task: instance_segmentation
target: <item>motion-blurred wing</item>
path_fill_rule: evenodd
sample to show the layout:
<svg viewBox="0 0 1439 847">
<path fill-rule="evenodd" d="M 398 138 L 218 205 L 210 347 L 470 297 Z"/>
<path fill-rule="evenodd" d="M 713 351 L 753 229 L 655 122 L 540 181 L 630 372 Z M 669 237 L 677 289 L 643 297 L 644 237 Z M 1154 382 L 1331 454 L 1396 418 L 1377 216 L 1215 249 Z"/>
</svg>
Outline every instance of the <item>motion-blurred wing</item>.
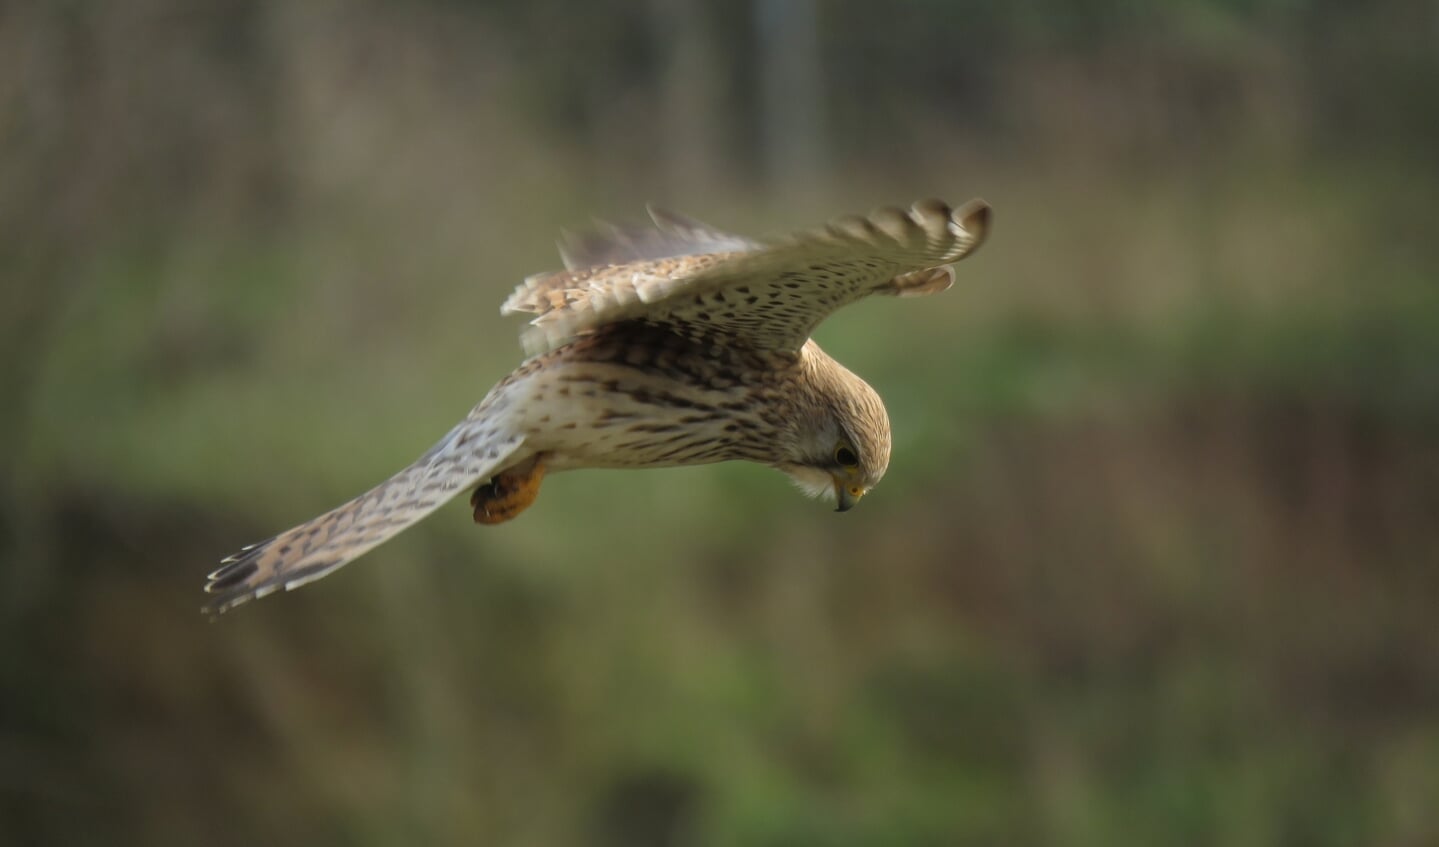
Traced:
<svg viewBox="0 0 1439 847">
<path fill-rule="evenodd" d="M 725 232 L 680 214 L 650 206 L 648 210 L 654 226 L 628 226 L 600 223 L 589 231 L 564 233 L 559 243 L 559 250 L 566 269 L 571 271 L 680 256 L 713 253 L 741 252 L 760 248 L 765 245 L 757 241 Z"/>
</svg>

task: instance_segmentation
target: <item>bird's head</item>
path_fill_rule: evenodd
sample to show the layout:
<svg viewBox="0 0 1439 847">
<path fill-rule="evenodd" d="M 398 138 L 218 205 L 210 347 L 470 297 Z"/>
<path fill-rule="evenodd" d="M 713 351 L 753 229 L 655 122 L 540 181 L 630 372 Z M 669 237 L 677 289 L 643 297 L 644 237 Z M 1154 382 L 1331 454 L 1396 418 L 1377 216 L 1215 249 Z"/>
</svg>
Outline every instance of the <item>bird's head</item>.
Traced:
<svg viewBox="0 0 1439 847">
<path fill-rule="evenodd" d="M 826 355 L 811 341 L 804 352 L 811 364 L 813 394 L 803 400 L 804 407 L 795 417 L 789 460 L 775 464 L 810 496 L 827 499 L 833 498 L 841 512 L 851 509 L 884 475 L 890 458 L 891 440 L 889 418 L 880 397 L 868 384 Z"/>
</svg>

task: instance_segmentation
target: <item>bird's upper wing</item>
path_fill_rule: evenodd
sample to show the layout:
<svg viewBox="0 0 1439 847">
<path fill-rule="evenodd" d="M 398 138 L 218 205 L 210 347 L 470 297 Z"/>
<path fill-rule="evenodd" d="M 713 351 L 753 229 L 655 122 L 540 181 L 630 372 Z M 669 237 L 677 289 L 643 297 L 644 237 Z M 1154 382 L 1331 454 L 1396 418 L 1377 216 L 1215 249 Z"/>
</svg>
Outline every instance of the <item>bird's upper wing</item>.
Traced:
<svg viewBox="0 0 1439 847">
<path fill-rule="evenodd" d="M 868 215 L 840 218 L 823 227 L 764 242 L 752 242 L 696 224 L 697 231 L 718 237 L 661 242 L 680 247 L 716 243 L 734 247 L 720 252 L 691 252 L 660 258 L 642 258 L 530 277 L 502 305 L 502 313 L 538 313 L 522 337 L 528 352 L 536 353 L 608 324 L 636 320 L 669 327 L 689 337 L 711 338 L 764 350 L 797 351 L 823 319 L 839 308 L 871 294 L 918 295 L 944 290 L 952 281 L 950 265 L 972 252 L 986 238 L 989 205 L 976 199 L 955 210 L 938 200 L 919 202 L 909 209 L 881 208 Z M 579 251 L 586 260 L 606 255 L 639 256 L 642 252 Z"/>
<path fill-rule="evenodd" d="M 222 561 L 222 567 L 210 574 L 204 591 L 212 596 L 204 611 L 213 615 L 281 589 L 290 590 L 329 574 L 432 512 L 464 488 L 491 476 L 522 448 L 522 437 L 510 434 L 483 413 L 484 403 L 417 461 L 368 492 L 328 512 L 265 541 L 248 546 Z"/>
</svg>

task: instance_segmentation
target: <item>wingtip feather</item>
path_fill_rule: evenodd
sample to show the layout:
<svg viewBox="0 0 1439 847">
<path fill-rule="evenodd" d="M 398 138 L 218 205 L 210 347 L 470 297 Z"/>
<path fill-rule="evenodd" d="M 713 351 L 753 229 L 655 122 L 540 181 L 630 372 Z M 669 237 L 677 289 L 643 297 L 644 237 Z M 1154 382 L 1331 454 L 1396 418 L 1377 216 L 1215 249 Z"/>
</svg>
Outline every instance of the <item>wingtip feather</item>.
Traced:
<svg viewBox="0 0 1439 847">
<path fill-rule="evenodd" d="M 975 240 L 971 249 L 977 248 L 986 240 L 992 216 L 992 208 L 987 202 L 979 198 L 974 198 L 952 212 L 951 219 Z"/>
</svg>

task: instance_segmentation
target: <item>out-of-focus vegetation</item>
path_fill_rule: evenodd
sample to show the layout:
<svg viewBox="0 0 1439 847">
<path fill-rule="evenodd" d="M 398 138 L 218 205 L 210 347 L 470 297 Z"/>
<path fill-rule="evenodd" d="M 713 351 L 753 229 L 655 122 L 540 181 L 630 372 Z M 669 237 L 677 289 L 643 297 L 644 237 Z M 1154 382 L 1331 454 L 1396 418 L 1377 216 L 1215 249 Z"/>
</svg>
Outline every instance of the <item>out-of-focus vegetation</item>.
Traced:
<svg viewBox="0 0 1439 847">
<path fill-rule="evenodd" d="M 73 0 L 0 9 L 0 436 L 0 841 L 7 844 L 1414 845 L 1439 842 L 1439 153 L 1439 7 L 1430 1 L 1194 0 L 1173 3 L 917 1 L 291 3 Z M 319 586 L 252 605 L 212 626 L 199 614 L 201 577 L 221 556 L 353 495 L 420 453 L 518 360 L 515 326 L 496 315 L 499 300 L 522 275 L 556 265 L 552 235 L 592 216 L 634 218 L 648 199 L 757 234 L 928 195 L 987 198 L 997 209 L 994 236 L 941 298 L 861 304 L 821 328 L 820 341 L 886 395 L 896 431 L 896 459 L 882 488 L 843 518 L 796 496 L 776 473 L 748 466 L 558 476 L 518 522 L 481 530 L 459 502 Z"/>
</svg>

